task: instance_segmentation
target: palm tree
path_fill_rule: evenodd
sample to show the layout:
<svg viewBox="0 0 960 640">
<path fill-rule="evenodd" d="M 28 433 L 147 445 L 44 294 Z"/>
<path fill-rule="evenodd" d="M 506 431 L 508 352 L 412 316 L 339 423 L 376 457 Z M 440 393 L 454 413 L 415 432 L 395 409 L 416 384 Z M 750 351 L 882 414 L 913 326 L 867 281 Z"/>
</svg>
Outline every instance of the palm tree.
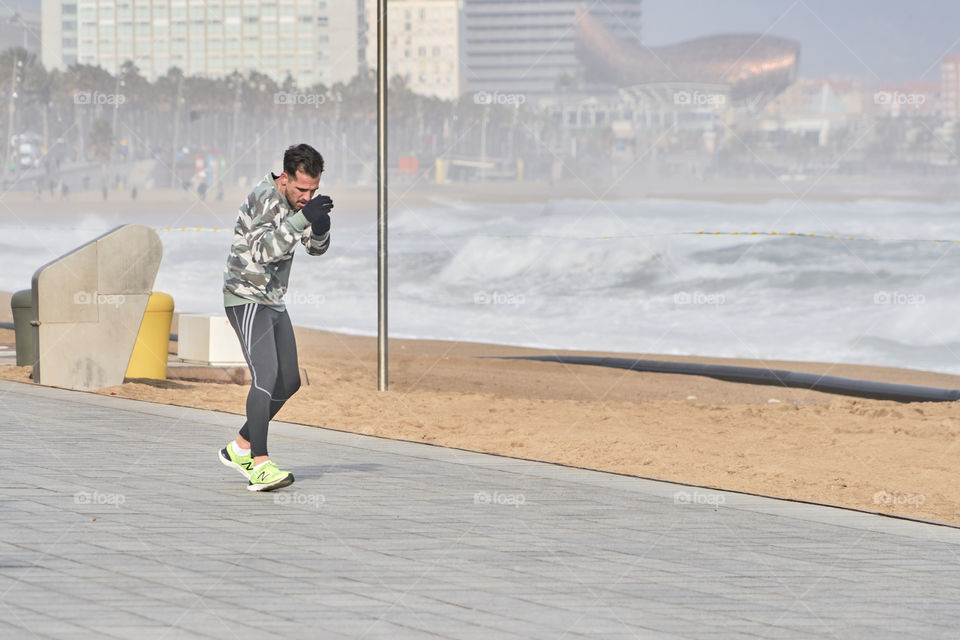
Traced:
<svg viewBox="0 0 960 640">
<path fill-rule="evenodd" d="M 111 125 L 107 120 L 102 119 L 98 119 L 93 122 L 88 137 L 87 144 L 95 159 L 105 164 L 109 161 L 114 141 L 114 137 Z"/>
<path fill-rule="evenodd" d="M 80 159 L 85 157 L 85 148 L 84 123 L 97 116 L 101 109 L 97 102 L 97 96 L 113 93 L 115 86 L 114 78 L 103 67 L 77 64 L 68 68 L 66 72 L 57 75 L 51 90 L 51 98 L 57 112 L 68 113 L 72 111 L 73 127 L 76 136 L 77 154 Z"/>
<path fill-rule="evenodd" d="M 114 143 L 114 139 L 112 127 L 110 123 L 103 119 L 97 119 L 93 123 L 90 129 L 87 142 L 88 147 L 95 158 L 99 161 L 101 170 L 101 184 L 106 195 L 107 175 L 107 165 L 111 158 Z"/>
<path fill-rule="evenodd" d="M 134 123 L 144 123 L 143 113 L 148 106 L 148 91 L 149 83 L 140 73 L 139 69 L 132 61 L 126 60 L 115 78 L 115 92 L 122 97 L 122 101 L 117 102 L 114 109 L 114 134 L 116 139 L 127 142 L 128 157 L 132 159 L 136 154 L 136 149 L 141 146 L 149 148 L 150 141 L 148 131 L 140 126 L 130 126 Z M 124 116 L 121 121 L 117 121 L 120 115 Z"/>
</svg>

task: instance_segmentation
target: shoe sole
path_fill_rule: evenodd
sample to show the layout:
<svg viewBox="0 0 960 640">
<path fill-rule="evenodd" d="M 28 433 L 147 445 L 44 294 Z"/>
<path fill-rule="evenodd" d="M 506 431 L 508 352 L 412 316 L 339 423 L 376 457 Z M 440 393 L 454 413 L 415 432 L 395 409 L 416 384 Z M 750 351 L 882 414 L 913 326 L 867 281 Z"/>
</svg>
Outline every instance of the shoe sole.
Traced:
<svg viewBox="0 0 960 640">
<path fill-rule="evenodd" d="M 249 480 L 249 472 L 245 470 L 242 466 L 230 460 L 226 453 L 226 449 L 221 449 L 218 454 L 218 459 L 226 466 L 235 469 L 240 473 L 247 479 Z"/>
<path fill-rule="evenodd" d="M 292 473 L 288 473 L 285 477 L 278 480 L 273 483 L 265 484 L 249 484 L 247 488 L 250 491 L 259 492 L 266 491 L 270 491 L 288 486 L 294 482 L 294 477 Z"/>
</svg>

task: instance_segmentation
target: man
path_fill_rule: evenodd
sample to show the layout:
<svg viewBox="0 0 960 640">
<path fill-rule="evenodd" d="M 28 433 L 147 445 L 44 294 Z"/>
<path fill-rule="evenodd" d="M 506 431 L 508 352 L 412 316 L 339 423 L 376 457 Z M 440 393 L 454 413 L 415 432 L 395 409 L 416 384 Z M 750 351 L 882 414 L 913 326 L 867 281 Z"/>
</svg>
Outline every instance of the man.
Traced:
<svg viewBox="0 0 960 640">
<path fill-rule="evenodd" d="M 324 166 L 322 155 L 305 143 L 287 148 L 283 160 L 283 171 L 279 176 L 269 173 L 253 190 L 241 206 L 224 275 L 224 301 L 227 315 L 239 338 L 252 378 L 246 402 L 246 421 L 235 440 L 219 451 L 220 462 L 239 471 L 248 479 L 250 491 L 269 491 L 290 485 L 295 480 L 292 473 L 280 470 L 267 454 L 268 423 L 300 386 L 299 368 L 293 329 L 283 299 L 287 287 L 293 257 L 298 241 L 304 245 L 309 255 L 320 256 L 329 248 L 330 212 L 334 206 L 328 195 L 314 198 Z"/>
</svg>

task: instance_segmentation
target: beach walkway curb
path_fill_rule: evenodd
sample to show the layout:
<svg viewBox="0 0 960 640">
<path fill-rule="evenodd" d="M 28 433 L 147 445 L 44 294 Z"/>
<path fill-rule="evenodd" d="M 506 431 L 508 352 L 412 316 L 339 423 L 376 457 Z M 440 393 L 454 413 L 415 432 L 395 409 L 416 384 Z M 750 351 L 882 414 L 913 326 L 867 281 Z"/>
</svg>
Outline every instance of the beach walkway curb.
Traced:
<svg viewBox="0 0 960 640">
<path fill-rule="evenodd" d="M 295 485 L 273 493 L 249 493 L 241 476 L 215 459 L 242 421 L 239 416 L 0 381 L 0 427 L 7 465 L 0 486 L 0 636 L 7 638 L 247 638 L 252 634 L 288 638 L 643 638 L 814 637 L 847 638 L 954 637 L 960 596 L 960 530 L 866 514 L 282 423 L 271 427 L 271 455 L 297 476 Z"/>
</svg>

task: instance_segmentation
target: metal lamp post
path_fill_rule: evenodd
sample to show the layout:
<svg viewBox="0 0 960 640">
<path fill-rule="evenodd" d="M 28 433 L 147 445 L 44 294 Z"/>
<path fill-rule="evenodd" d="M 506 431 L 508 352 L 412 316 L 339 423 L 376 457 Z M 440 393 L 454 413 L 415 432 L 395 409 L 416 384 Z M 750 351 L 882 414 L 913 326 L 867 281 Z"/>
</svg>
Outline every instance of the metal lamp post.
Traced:
<svg viewBox="0 0 960 640">
<path fill-rule="evenodd" d="M 18 96 L 18 88 L 20 77 L 19 72 L 23 66 L 23 62 L 14 54 L 14 62 L 12 66 L 11 77 L 9 101 L 8 106 L 8 139 L 6 142 L 6 146 L 4 158 L 3 179 L 5 184 L 8 178 L 10 167 L 10 153 L 16 137 L 14 130 L 14 126 L 15 102 Z"/>
<path fill-rule="evenodd" d="M 387 38 L 387 0 L 377 0 L 377 33 L 378 39 L 377 60 L 378 134 L 378 332 L 378 390 L 383 391 L 388 389 L 387 294 L 387 181 L 388 176 L 387 157 Z"/>
</svg>

